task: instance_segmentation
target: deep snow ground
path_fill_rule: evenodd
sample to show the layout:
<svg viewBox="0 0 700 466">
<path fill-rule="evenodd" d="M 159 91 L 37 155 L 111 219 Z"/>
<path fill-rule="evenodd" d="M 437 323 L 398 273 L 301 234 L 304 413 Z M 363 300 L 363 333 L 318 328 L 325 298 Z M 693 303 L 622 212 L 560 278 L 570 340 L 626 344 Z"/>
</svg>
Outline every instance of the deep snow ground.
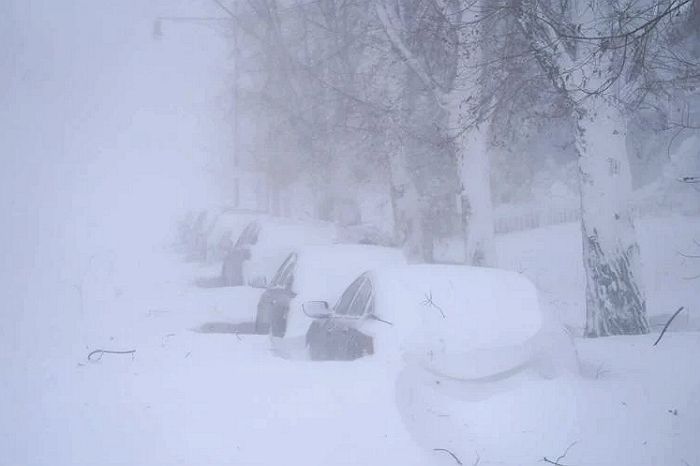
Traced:
<svg viewBox="0 0 700 466">
<path fill-rule="evenodd" d="M 215 273 L 214 269 L 180 262 L 172 253 L 141 257 L 138 272 L 99 283 L 100 293 L 86 294 L 85 314 L 81 320 L 77 311 L 69 315 L 77 321 L 45 322 L 55 330 L 71 335 L 75 342 L 36 340 L 28 352 L 14 354 L 27 359 L 10 363 L 3 377 L 0 425 L 0 465 L 135 465 L 348 464 L 426 464 L 400 421 L 394 401 L 392 369 L 377 361 L 359 365 L 327 364 L 284 360 L 270 354 L 268 337 L 252 335 L 215 334 L 192 331 L 205 322 L 250 320 L 250 305 L 259 291 L 247 289 L 202 289 L 193 284 L 197 278 Z M 88 352 L 97 349 L 137 351 L 132 355 L 104 354 L 98 362 L 87 362 Z M 28 324 L 42 336 L 41 321 Z"/>
<path fill-rule="evenodd" d="M 543 380 L 524 373 L 505 381 L 480 384 L 441 379 L 414 368 L 405 368 L 397 381 L 397 395 L 404 419 L 420 445 L 427 447 L 440 443 L 463 459 L 464 464 L 472 464 L 478 458 L 481 464 L 533 465 L 542 463 L 544 456 L 553 461 L 569 449 L 561 465 L 696 465 L 700 460 L 700 448 L 697 441 L 700 424 L 700 376 L 696 368 L 700 345 L 700 333 L 668 333 L 657 347 L 651 347 L 657 335 L 576 341 L 587 377 Z"/>
<path fill-rule="evenodd" d="M 477 384 L 441 379 L 419 369 L 372 358 L 352 363 L 321 363 L 282 359 L 271 353 L 267 337 L 193 332 L 206 322 L 240 322 L 250 319 L 258 290 L 201 288 L 196 280 L 213 276 L 218 268 L 183 262 L 174 253 L 144 248 L 132 255 L 97 254 L 78 277 L 66 273 L 31 285 L 23 298 L 21 318 L 0 331 L 0 466 L 135 465 L 375 465 L 451 465 L 457 462 L 439 447 L 452 451 L 464 464 L 535 465 L 562 455 L 572 443 L 562 465 L 700 465 L 697 435 L 700 425 L 700 372 L 695 369 L 700 348 L 700 332 L 668 332 L 657 348 L 651 346 L 657 335 L 576 341 L 585 376 L 543 380 L 524 373 L 505 381 Z M 544 305 L 569 317 L 583 307 L 577 290 L 576 224 L 500 237 L 503 262 L 517 265 L 539 285 Z M 646 255 L 652 309 L 686 305 L 694 321 L 698 305 L 697 283 L 681 279 L 696 265 L 676 253 L 699 231 L 697 218 L 671 217 L 640 222 L 641 247 L 657 246 Z M 99 362 L 87 362 L 88 352 L 96 349 L 137 350 L 133 356 L 105 354 Z"/>
<path fill-rule="evenodd" d="M 559 316 L 560 320 L 581 334 L 585 323 L 585 278 L 581 255 L 581 236 L 579 223 L 570 223 L 503 235 L 497 238 L 500 266 L 523 273 L 536 284 L 544 307 Z M 700 331 L 700 278 L 691 278 L 700 275 L 700 259 L 684 257 L 690 255 L 700 255 L 700 217 L 669 214 L 661 217 L 646 217 L 635 221 L 643 266 L 642 282 L 647 295 L 648 315 L 655 316 L 671 314 L 681 306 L 691 307 L 690 312 L 679 317 L 695 329 Z"/>
</svg>

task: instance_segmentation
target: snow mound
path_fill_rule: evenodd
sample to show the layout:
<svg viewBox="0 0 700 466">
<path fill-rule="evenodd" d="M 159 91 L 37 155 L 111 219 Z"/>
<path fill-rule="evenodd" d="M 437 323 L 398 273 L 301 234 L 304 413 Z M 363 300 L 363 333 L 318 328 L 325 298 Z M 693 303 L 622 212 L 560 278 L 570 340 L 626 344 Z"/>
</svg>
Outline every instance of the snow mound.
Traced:
<svg viewBox="0 0 700 466">
<path fill-rule="evenodd" d="M 375 307 L 378 317 L 392 323 L 392 337 L 383 341 L 398 339 L 391 343 L 408 359 L 419 363 L 429 369 L 450 377 L 471 379 L 491 376 L 519 368 L 533 359 L 540 346 L 537 342 L 545 326 L 534 285 L 529 280 L 514 272 L 495 269 L 460 266 L 412 265 L 399 268 L 385 269 L 372 272 L 375 288 Z"/>
<path fill-rule="evenodd" d="M 332 244 L 335 240 L 335 227 L 332 223 L 324 222 L 298 222 L 287 220 L 269 218 L 258 220 L 259 230 L 257 242 L 251 248 L 251 259 L 244 264 L 246 277 L 249 283 L 264 278 L 269 283 L 280 265 L 293 250 L 306 245 L 325 245 Z"/>
</svg>

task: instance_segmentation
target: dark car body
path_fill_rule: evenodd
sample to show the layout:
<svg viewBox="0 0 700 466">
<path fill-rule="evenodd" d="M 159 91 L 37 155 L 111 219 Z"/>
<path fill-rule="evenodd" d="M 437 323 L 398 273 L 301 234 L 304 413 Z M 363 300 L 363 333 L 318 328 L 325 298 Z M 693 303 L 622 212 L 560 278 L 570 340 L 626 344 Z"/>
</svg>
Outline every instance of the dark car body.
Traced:
<svg viewBox="0 0 700 466">
<path fill-rule="evenodd" d="M 257 243 L 260 227 L 256 221 L 253 221 L 245 228 L 237 240 L 234 246 L 224 257 L 222 267 L 221 278 L 223 286 L 241 286 L 245 285 L 245 281 L 243 271 L 243 263 L 251 258 L 250 247 Z"/>
<path fill-rule="evenodd" d="M 256 316 L 255 327 L 256 333 L 263 334 L 269 333 L 275 336 L 283 336 L 286 329 L 286 318 L 288 314 L 290 302 L 296 295 L 292 290 L 294 279 L 294 270 L 297 260 L 297 255 L 292 252 L 281 266 L 267 289 L 263 293 L 258 303 Z"/>
<path fill-rule="evenodd" d="M 383 266 L 405 264 L 405 258 L 402 251 L 398 249 L 369 245 L 345 244 L 306 246 L 295 249 L 284 261 L 275 274 L 269 286 L 260 299 L 256 320 L 260 333 L 266 333 L 267 329 L 272 337 L 295 340 L 302 344 L 312 319 L 304 313 L 303 303 L 308 300 L 336 300 L 358 275 L 367 270 Z"/>
<path fill-rule="evenodd" d="M 374 346 L 373 337 L 362 332 L 360 324 L 374 315 L 374 294 L 372 281 L 367 274 L 362 274 L 348 287 L 330 313 L 326 317 L 315 320 L 310 326 L 306 336 L 306 341 L 311 359 L 316 360 L 354 360 L 374 353 Z"/>
</svg>

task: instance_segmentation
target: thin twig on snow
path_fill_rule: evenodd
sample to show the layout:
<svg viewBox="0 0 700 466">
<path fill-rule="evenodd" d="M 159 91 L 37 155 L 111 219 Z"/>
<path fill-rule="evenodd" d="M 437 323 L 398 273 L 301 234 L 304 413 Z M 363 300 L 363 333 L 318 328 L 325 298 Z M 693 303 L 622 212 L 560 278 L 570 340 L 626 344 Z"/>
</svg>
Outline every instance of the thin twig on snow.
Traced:
<svg viewBox="0 0 700 466">
<path fill-rule="evenodd" d="M 659 336 L 652 346 L 656 346 L 660 341 L 671 323 L 675 318 L 684 308 L 682 305 L 671 317 L 667 322 L 661 332 Z"/>
<path fill-rule="evenodd" d="M 574 441 L 569 445 L 561 455 L 554 460 L 551 460 L 546 457 L 543 458 L 543 461 L 550 464 L 557 466 L 567 466 L 559 462 L 566 457 L 571 448 L 575 445 L 576 445 L 577 441 Z"/>
<path fill-rule="evenodd" d="M 459 458 L 451 451 L 449 449 L 441 448 L 434 448 L 433 451 L 437 451 L 446 453 L 450 455 L 456 462 L 458 465 L 462 466 L 463 464 Z"/>
<path fill-rule="evenodd" d="M 441 314 L 443 318 L 447 318 L 442 308 L 435 303 L 434 303 L 432 295 L 432 290 L 430 290 L 429 293 L 425 294 L 425 299 L 421 304 L 425 306 L 428 306 L 433 307 L 438 310 Z"/>
<path fill-rule="evenodd" d="M 88 361 L 97 361 L 101 360 L 104 354 L 131 354 L 133 359 L 133 355 L 136 351 L 135 349 L 133 350 L 120 351 L 110 350 L 97 349 L 89 353 L 87 357 Z M 93 359 L 94 354 L 99 356 Z"/>
</svg>

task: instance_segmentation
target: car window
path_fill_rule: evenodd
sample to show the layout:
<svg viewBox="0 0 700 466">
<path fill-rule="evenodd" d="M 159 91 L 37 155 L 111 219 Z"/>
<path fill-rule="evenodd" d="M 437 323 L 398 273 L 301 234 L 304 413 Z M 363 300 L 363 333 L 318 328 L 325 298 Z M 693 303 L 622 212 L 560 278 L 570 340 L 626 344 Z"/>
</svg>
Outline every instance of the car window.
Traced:
<svg viewBox="0 0 700 466">
<path fill-rule="evenodd" d="M 290 290 L 292 289 L 294 278 L 294 271 L 297 259 L 297 254 L 291 253 L 280 267 L 272 280 L 271 285 L 274 288 L 284 288 Z"/>
<path fill-rule="evenodd" d="M 365 276 L 361 276 L 355 280 L 345 291 L 334 308 L 335 313 L 342 315 L 347 315 L 349 312 L 349 308 L 353 301 L 355 295 L 365 279 Z"/>
<path fill-rule="evenodd" d="M 364 278 L 359 287 L 348 310 L 348 315 L 359 317 L 365 314 L 369 304 L 373 301 L 373 293 L 371 281 L 365 277 Z"/>
<path fill-rule="evenodd" d="M 236 248 L 253 245 L 257 243 L 260 227 L 257 222 L 251 222 L 243 231 L 240 235 L 235 245 Z"/>
<path fill-rule="evenodd" d="M 375 300 L 374 295 L 374 291 L 372 288 L 372 290 L 369 301 L 367 304 L 364 315 L 367 315 L 374 314 L 374 304 Z"/>
</svg>

